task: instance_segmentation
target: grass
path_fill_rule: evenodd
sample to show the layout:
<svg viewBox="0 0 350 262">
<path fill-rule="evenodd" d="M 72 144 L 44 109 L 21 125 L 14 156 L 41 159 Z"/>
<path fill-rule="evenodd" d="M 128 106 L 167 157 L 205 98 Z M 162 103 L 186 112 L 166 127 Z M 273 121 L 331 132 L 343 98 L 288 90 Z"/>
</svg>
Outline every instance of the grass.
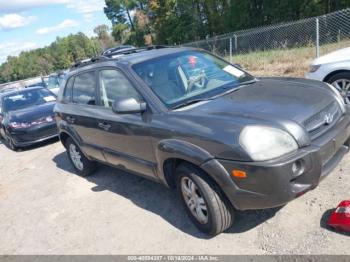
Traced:
<svg viewBox="0 0 350 262">
<path fill-rule="evenodd" d="M 252 52 L 247 54 L 235 55 L 232 61 L 241 65 L 246 70 L 256 76 L 282 76 L 303 77 L 308 70 L 311 63 L 315 58 L 316 54 L 315 47 L 304 47 L 302 48 L 273 50 L 256 52 Z M 344 40 L 337 43 L 322 45 L 320 49 L 321 55 L 323 55 L 341 48 L 350 47 L 350 40 Z M 229 56 L 225 58 L 229 61 Z"/>
</svg>

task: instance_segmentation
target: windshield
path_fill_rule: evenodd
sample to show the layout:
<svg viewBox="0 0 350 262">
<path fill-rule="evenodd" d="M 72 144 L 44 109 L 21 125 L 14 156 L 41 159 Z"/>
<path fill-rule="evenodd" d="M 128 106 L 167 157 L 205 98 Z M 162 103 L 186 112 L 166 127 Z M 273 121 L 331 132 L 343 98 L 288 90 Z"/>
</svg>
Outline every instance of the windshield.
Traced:
<svg viewBox="0 0 350 262">
<path fill-rule="evenodd" d="M 205 99 L 219 94 L 225 91 L 229 88 L 237 87 L 241 84 L 248 81 L 255 80 L 252 76 L 222 60 L 214 56 L 204 52 L 196 51 L 184 51 L 144 62 L 134 65 L 133 68 L 136 72 L 150 87 L 168 108 L 174 108 L 189 101 L 196 99 Z"/>
<path fill-rule="evenodd" d="M 35 89 L 33 90 L 29 90 L 12 93 L 8 95 L 3 97 L 3 108 L 4 112 L 14 111 L 18 110 L 37 105 L 46 104 L 44 103 L 52 102 L 56 100 L 55 96 L 48 90 L 46 89 Z"/>
</svg>

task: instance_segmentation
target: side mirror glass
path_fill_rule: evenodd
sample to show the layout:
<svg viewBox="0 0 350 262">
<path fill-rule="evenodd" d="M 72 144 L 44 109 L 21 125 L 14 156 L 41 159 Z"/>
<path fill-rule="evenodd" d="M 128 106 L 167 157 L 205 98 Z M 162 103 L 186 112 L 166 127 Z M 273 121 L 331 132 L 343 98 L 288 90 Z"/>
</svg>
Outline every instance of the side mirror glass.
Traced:
<svg viewBox="0 0 350 262">
<path fill-rule="evenodd" d="M 112 107 L 113 112 L 117 113 L 118 114 L 126 114 L 141 113 L 145 111 L 146 109 L 146 103 L 142 102 L 138 102 L 136 99 L 132 98 L 120 98 L 122 99 L 117 99 L 113 102 Z"/>
</svg>

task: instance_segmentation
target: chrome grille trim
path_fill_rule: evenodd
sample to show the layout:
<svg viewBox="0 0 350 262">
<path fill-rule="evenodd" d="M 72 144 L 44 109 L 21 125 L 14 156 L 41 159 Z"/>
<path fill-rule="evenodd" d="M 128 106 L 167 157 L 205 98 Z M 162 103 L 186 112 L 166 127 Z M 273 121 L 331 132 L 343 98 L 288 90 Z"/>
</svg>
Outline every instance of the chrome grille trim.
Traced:
<svg viewBox="0 0 350 262">
<path fill-rule="evenodd" d="M 318 113 L 306 120 L 303 123 L 305 127 L 308 132 L 313 134 L 314 135 L 331 126 L 335 123 L 337 122 L 341 115 L 341 111 L 339 106 L 337 102 L 334 101 Z"/>
</svg>

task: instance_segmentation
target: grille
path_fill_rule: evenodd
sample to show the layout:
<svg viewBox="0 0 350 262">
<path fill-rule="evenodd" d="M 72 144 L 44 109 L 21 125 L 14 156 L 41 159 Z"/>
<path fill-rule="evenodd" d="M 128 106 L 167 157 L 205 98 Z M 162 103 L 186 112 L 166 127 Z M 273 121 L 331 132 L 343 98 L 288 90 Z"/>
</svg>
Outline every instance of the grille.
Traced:
<svg viewBox="0 0 350 262">
<path fill-rule="evenodd" d="M 341 111 L 339 106 L 337 102 L 333 102 L 330 104 L 321 111 L 308 119 L 304 121 L 304 125 L 307 130 L 311 135 L 311 137 L 314 137 L 319 134 L 329 129 L 333 124 L 337 122 L 341 115 Z"/>
</svg>

